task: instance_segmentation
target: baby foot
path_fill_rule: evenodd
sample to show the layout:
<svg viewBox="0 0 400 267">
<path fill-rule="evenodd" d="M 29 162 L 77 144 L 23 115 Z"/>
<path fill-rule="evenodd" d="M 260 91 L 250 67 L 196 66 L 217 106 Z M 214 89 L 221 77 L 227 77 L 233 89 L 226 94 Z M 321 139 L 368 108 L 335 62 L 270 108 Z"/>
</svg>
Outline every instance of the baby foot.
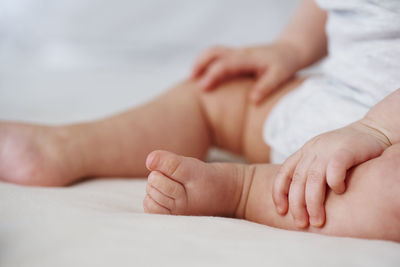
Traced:
<svg viewBox="0 0 400 267">
<path fill-rule="evenodd" d="M 245 204 L 251 182 L 247 179 L 251 171 L 251 167 L 245 167 L 244 165 L 223 163 L 205 163 L 199 160 L 192 158 L 180 156 L 166 151 L 154 151 L 148 157 L 146 163 L 147 168 L 152 172 L 149 175 L 146 190 L 147 194 L 143 203 L 145 212 L 152 213 L 183 215 L 199 215 L 216 216 L 243 217 Z"/>
<path fill-rule="evenodd" d="M 61 186 L 72 182 L 76 175 L 73 171 L 75 167 L 71 163 L 66 156 L 65 145 L 60 137 L 53 128 L 26 124 L 14 123 L 3 123 L 0 123 L 0 180 L 13 183 L 27 185 L 54 186 Z"/>
</svg>

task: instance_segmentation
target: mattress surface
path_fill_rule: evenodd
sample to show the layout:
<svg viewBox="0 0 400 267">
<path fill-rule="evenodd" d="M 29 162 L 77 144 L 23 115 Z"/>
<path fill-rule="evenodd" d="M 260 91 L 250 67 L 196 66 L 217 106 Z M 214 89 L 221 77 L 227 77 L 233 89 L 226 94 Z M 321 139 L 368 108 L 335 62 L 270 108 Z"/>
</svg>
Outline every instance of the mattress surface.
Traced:
<svg viewBox="0 0 400 267">
<path fill-rule="evenodd" d="M 280 230 L 242 220 L 213 217 L 195 217 L 156 215 L 143 214 L 142 203 L 145 190 L 145 179 L 101 179 L 82 183 L 68 188 L 32 188 L 0 183 L 0 266 L 8 267 L 29 266 L 181 266 L 400 266 L 400 245 L 392 242 L 330 237 L 320 235 Z"/>
</svg>

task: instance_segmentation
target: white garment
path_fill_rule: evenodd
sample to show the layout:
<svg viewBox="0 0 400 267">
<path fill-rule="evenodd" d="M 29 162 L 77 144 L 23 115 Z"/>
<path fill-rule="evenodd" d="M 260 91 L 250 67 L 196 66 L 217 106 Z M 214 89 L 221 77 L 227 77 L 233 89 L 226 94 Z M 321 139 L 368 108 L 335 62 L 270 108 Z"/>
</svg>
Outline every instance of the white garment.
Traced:
<svg viewBox="0 0 400 267">
<path fill-rule="evenodd" d="M 308 140 L 317 135 L 327 131 L 342 127 L 362 117 L 369 109 L 386 96 L 400 87 L 400 0 L 316 0 L 320 7 L 328 11 L 327 30 L 329 55 L 322 66 L 322 76 L 310 78 L 297 89 L 283 98 L 274 109 L 265 123 L 263 135 L 265 141 L 271 148 L 271 162 L 280 163 L 297 150 Z"/>
<path fill-rule="evenodd" d="M 386 96 L 400 87 L 400 0 L 316 0 L 319 5 L 328 12 L 327 28 L 329 56 L 322 65 L 322 75 L 310 78 L 294 91 L 285 96 L 272 111 L 265 123 L 263 135 L 265 141 L 271 148 L 271 163 L 280 163 L 297 150 L 308 140 L 317 135 L 346 125 L 361 118 L 369 109 Z"/>
</svg>

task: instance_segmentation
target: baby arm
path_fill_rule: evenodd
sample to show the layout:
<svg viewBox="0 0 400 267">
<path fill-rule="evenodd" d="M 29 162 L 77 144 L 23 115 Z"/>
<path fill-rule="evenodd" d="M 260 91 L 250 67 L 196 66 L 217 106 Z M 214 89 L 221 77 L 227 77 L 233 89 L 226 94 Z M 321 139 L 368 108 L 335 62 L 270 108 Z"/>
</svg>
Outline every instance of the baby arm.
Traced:
<svg viewBox="0 0 400 267">
<path fill-rule="evenodd" d="M 273 190 L 273 198 L 277 211 L 281 214 L 285 214 L 289 209 L 297 227 L 302 228 L 307 227 L 309 222 L 312 226 L 321 227 L 325 222 L 325 211 L 324 207 L 326 184 L 337 194 L 345 192 L 345 185 L 346 173 L 350 168 L 368 160 L 379 156 L 387 148 L 393 144 L 400 142 L 400 88 L 375 106 L 360 120 L 345 127 L 325 133 L 313 138 L 285 161 L 275 179 Z"/>
<path fill-rule="evenodd" d="M 274 43 L 268 45 L 242 48 L 234 48 L 218 46 L 205 51 L 197 60 L 193 69 L 192 78 L 200 78 L 200 84 L 205 91 L 215 88 L 217 84 L 222 82 L 227 79 L 242 75 L 253 75 L 257 78 L 257 82 L 251 91 L 250 98 L 255 104 L 264 99 L 267 94 L 294 75 L 299 70 L 317 61 L 327 54 L 327 46 L 325 30 L 326 13 L 318 7 L 313 0 L 303 0 L 294 15 L 287 27 Z"/>
</svg>

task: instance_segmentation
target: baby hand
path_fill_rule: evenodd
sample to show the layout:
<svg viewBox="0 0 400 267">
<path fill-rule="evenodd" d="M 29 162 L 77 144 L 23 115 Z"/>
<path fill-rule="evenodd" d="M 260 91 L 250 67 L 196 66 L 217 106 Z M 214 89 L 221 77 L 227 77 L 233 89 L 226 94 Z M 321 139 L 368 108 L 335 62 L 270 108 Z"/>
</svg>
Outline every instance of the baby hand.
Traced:
<svg viewBox="0 0 400 267">
<path fill-rule="evenodd" d="M 348 126 L 329 132 L 325 133 L 313 138 L 283 163 L 275 179 L 273 189 L 273 199 L 278 212 L 283 215 L 287 213 L 288 207 L 296 225 L 299 228 L 306 228 L 310 222 L 311 226 L 320 227 L 325 223 L 325 210 L 324 205 L 326 189 L 326 183 L 335 193 L 340 194 L 345 191 L 345 181 L 347 171 L 352 167 L 368 160 L 379 156 L 387 147 L 391 145 L 390 141 L 383 132 L 371 126 L 370 121 L 363 119 Z"/>
<path fill-rule="evenodd" d="M 278 42 L 273 44 L 265 46 L 242 48 L 216 47 L 210 49 L 201 54 L 197 60 L 193 69 L 192 78 L 201 78 L 200 83 L 202 88 L 206 91 L 213 89 L 220 83 L 227 79 L 242 75 L 253 75 L 258 79 L 250 93 L 250 98 L 254 103 L 258 103 L 262 100 L 274 89 L 279 85 L 293 76 L 300 66 L 297 60 L 298 54 L 296 49 L 293 45 L 283 42 Z"/>
</svg>

